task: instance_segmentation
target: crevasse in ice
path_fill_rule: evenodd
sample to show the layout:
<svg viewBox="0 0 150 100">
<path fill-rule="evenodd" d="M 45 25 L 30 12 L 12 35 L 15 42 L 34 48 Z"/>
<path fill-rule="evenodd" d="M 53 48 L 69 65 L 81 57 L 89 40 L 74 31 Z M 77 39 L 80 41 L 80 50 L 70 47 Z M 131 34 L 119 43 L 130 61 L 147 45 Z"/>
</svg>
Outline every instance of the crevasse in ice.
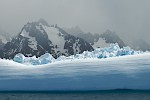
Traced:
<svg viewBox="0 0 150 100">
<path fill-rule="evenodd" d="M 34 57 L 36 56 L 30 57 L 26 57 L 22 54 L 20 53 L 16 55 L 15 56 L 13 60 L 16 62 L 26 64 L 39 65 L 51 63 L 58 61 L 69 60 L 80 59 L 95 58 L 101 59 L 104 58 L 115 57 L 119 56 L 132 55 L 143 53 L 142 51 L 134 51 L 134 50 L 127 46 L 127 47 L 120 48 L 118 44 L 116 43 L 114 44 L 110 44 L 110 46 L 109 47 L 101 48 L 97 48 L 93 51 L 92 52 L 86 51 L 85 51 L 81 54 L 72 55 L 68 57 L 62 56 L 61 56 L 58 58 L 57 59 L 53 58 L 53 56 L 51 54 L 47 53 L 43 55 L 38 58 Z"/>
</svg>

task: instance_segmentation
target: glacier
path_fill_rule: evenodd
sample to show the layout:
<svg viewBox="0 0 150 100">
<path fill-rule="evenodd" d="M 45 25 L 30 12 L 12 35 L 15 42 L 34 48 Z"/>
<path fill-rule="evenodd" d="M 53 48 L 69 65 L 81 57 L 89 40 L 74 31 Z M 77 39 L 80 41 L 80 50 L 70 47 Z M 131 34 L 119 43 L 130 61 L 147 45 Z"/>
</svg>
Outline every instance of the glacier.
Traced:
<svg viewBox="0 0 150 100">
<path fill-rule="evenodd" d="M 134 51 L 128 47 L 120 48 L 115 44 L 113 44 L 109 47 L 103 48 L 99 48 L 91 52 L 85 51 L 84 53 L 68 57 L 62 56 L 58 59 L 54 59 L 50 54 L 46 54 L 38 58 L 34 57 L 29 58 L 24 57 L 21 53 L 15 56 L 17 57 L 12 60 L 0 59 L 0 91 L 78 91 L 99 90 L 122 89 L 133 89 L 146 90 L 150 90 L 150 77 L 149 79 L 150 73 L 150 53 L 148 52 Z M 38 61 L 38 64 L 30 63 L 33 61 Z M 14 62 L 13 60 L 17 61 L 19 62 Z"/>
<path fill-rule="evenodd" d="M 15 56 L 13 60 L 13 61 L 24 64 L 39 65 L 45 64 L 52 63 L 59 61 L 69 60 L 71 61 L 77 59 L 81 59 L 96 58 L 100 59 L 104 58 L 115 57 L 121 56 L 132 55 L 144 53 L 145 52 L 140 51 L 136 51 L 127 46 L 127 47 L 120 48 L 118 44 L 116 43 L 114 44 L 110 44 L 110 46 L 108 47 L 101 48 L 97 48 L 93 51 L 92 52 L 86 51 L 85 50 L 82 54 L 78 54 L 67 57 L 65 56 L 61 56 L 58 58 L 57 59 L 53 58 L 53 56 L 51 54 L 47 53 L 38 58 L 34 57 L 36 56 L 30 57 L 26 57 L 22 54 L 20 53 L 16 55 Z"/>
</svg>

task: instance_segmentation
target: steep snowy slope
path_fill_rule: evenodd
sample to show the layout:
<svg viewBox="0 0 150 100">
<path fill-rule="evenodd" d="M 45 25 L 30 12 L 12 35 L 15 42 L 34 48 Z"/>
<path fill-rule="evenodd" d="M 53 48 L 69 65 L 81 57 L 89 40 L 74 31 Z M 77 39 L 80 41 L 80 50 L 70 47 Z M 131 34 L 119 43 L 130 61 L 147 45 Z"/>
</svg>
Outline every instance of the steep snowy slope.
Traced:
<svg viewBox="0 0 150 100">
<path fill-rule="evenodd" d="M 118 89 L 150 89 L 150 77 L 149 79 L 150 73 L 150 53 L 143 53 L 145 54 L 132 55 L 128 56 L 116 57 L 101 59 L 78 59 L 71 61 L 61 61 L 54 63 L 43 65 L 36 66 L 30 65 L 24 65 L 16 63 L 12 61 L 4 60 L 0 59 L 0 89 L 1 91 L 6 90 L 39 90 L 66 90 L 64 91 L 71 90 L 97 90 Z"/>
<path fill-rule="evenodd" d="M 71 35 L 67 33 L 62 29 L 56 25 L 49 26 L 47 22 L 41 19 L 37 22 L 28 23 L 25 25 L 24 26 L 21 31 L 16 37 L 12 39 L 12 41 L 7 43 L 4 47 L 4 58 L 13 58 L 17 53 L 21 53 L 25 55 L 26 56 L 34 56 L 34 55 L 38 57 L 48 52 L 49 53 L 55 58 L 57 58 L 62 55 L 63 55 L 67 56 L 76 54 L 81 53 L 87 50 L 90 51 L 94 50 L 93 49 L 91 45 L 87 42 L 82 39 Z"/>
</svg>

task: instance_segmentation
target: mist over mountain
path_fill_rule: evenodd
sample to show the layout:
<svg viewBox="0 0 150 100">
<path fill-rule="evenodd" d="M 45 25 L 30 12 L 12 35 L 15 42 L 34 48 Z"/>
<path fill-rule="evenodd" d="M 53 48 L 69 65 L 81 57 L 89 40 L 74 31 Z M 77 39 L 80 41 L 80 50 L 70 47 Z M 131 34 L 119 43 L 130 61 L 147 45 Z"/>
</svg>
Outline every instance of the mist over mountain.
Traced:
<svg viewBox="0 0 150 100">
<path fill-rule="evenodd" d="M 73 36 L 64 31 L 64 30 L 56 25 L 52 25 L 50 26 L 45 20 L 41 19 L 39 21 L 35 22 L 29 22 L 25 25 L 23 27 L 20 33 L 9 42 L 6 43 L 3 49 L 3 56 L 1 53 L 1 57 L 8 58 L 13 58 L 17 53 L 21 53 L 25 55 L 26 56 L 34 56 L 38 57 L 46 53 L 50 53 L 55 58 L 57 58 L 62 55 L 67 56 L 78 54 L 88 50 L 88 51 L 92 51 L 93 49 L 93 48 L 89 43 L 82 39 L 78 37 Z"/>
<path fill-rule="evenodd" d="M 92 45 L 95 44 L 93 43 L 99 39 L 99 34 L 95 34 L 89 33 L 91 32 L 86 33 L 82 30 L 81 29 L 81 28 L 77 26 L 75 27 L 67 28 L 63 28 L 64 30 L 72 35 L 74 35 L 74 36 L 82 38 L 88 42 Z"/>
<path fill-rule="evenodd" d="M 108 45 L 111 43 L 118 43 L 120 47 L 129 46 L 134 49 L 137 50 L 146 51 L 150 51 L 150 44 L 146 41 L 143 39 L 134 39 L 134 38 L 130 41 L 132 42 L 128 42 L 128 38 L 126 41 L 124 38 L 125 37 L 120 37 L 119 35 L 114 32 L 110 31 L 112 30 L 107 30 L 101 33 L 89 33 L 91 32 L 85 33 L 80 27 L 76 26 L 77 27 L 65 28 L 67 27 L 63 28 L 66 32 L 67 32 L 75 36 L 83 38 L 85 40 L 93 46 L 93 48 L 102 47 L 110 46 Z"/>
<path fill-rule="evenodd" d="M 93 51 L 95 47 L 96 48 L 106 47 L 110 45 L 112 43 L 118 43 L 118 44 L 121 48 L 128 45 L 132 48 L 136 50 L 141 50 L 143 51 L 150 50 L 150 45 L 145 41 L 141 39 L 137 40 L 130 44 L 127 43 L 123 41 L 121 37 L 119 37 L 116 33 L 109 30 L 107 30 L 102 33 L 89 33 L 91 32 L 86 33 L 79 28 L 81 27 L 63 28 L 59 27 L 57 24 L 53 25 L 49 25 L 45 20 L 41 18 L 38 21 L 30 22 L 24 25 L 20 32 L 15 36 L 14 35 L 13 39 L 11 34 L 5 32 L 1 32 L 0 37 L 0 57 L 3 58 L 13 58 L 17 53 L 21 53 L 28 57 L 29 56 L 34 56 L 38 57 L 44 54 L 45 53 L 51 53 L 54 58 L 58 58 L 58 57 L 63 55 L 66 56 L 74 55 L 82 53 L 85 51 Z"/>
<path fill-rule="evenodd" d="M 100 34 L 100 37 L 104 39 L 106 42 L 107 43 L 118 43 L 118 44 L 121 48 L 125 46 L 126 46 L 124 42 L 116 33 L 109 30 L 105 30 L 107 31 L 103 32 L 103 34 Z"/>
<path fill-rule="evenodd" d="M 89 43 L 95 48 L 96 47 L 102 47 L 108 45 L 109 45 L 104 38 L 99 38 L 101 34 L 103 34 L 106 30 L 110 30 L 112 34 L 114 31 L 116 35 L 112 36 L 114 37 L 118 36 L 120 39 L 117 38 L 117 41 L 121 41 L 119 42 L 120 46 L 127 45 L 131 46 L 133 49 L 140 48 L 142 51 L 143 46 L 137 47 L 135 47 L 133 42 L 137 40 L 137 39 L 141 39 L 147 42 L 142 45 L 149 46 L 145 44 L 150 44 L 149 38 L 150 36 L 150 32 L 149 28 L 150 24 L 149 22 L 150 18 L 149 8 L 150 10 L 150 1 L 148 0 L 123 0 L 125 1 L 119 0 L 112 0 L 114 1 L 106 0 L 60 0 L 26 0 L 28 1 L 22 0 L 0 0 L 0 15 L 1 13 L 0 22 L 0 29 L 2 29 L 7 33 L 8 33 L 14 37 L 14 36 L 19 35 L 18 34 L 22 28 L 22 26 L 26 24 L 28 22 L 36 22 L 39 18 L 43 18 L 47 21 L 45 24 L 45 21 L 41 20 L 42 23 L 46 25 L 48 21 L 49 25 L 53 25 L 57 23 L 61 28 L 64 27 L 71 27 L 78 26 L 78 30 L 77 28 L 73 29 L 73 28 L 70 30 L 74 30 L 75 35 L 68 31 L 66 32 L 69 34 L 82 38 Z M 5 40 L 1 39 L 0 46 L 1 49 L 4 45 L 3 43 L 4 41 Z M 116 40 L 111 38 L 111 42 L 116 42 Z M 85 33 L 83 34 L 77 34 L 79 33 Z M 99 45 L 100 43 L 101 41 L 101 45 Z M 9 37 L 9 34 L 8 36 L 5 37 Z M 107 38 L 109 38 L 108 35 Z M 123 42 L 121 42 L 122 39 Z"/>
<path fill-rule="evenodd" d="M 145 41 L 146 40 L 140 39 L 136 39 L 136 41 L 135 39 L 131 45 L 131 47 L 135 49 L 136 50 L 146 51 L 150 51 L 150 44 Z"/>
<path fill-rule="evenodd" d="M 88 32 L 88 33 L 83 32 L 79 27 L 74 27 L 70 28 L 64 28 L 64 30 L 73 35 L 79 37 L 83 38 L 85 40 L 93 46 L 93 48 L 101 47 L 105 47 L 109 45 L 111 43 L 118 43 L 120 47 L 124 47 L 125 45 L 125 43 L 123 41 L 116 33 L 109 30 L 104 31 L 106 32 L 100 33 L 98 34 L 97 32 L 96 34 L 92 33 Z"/>
<path fill-rule="evenodd" d="M 2 50 L 4 46 L 7 42 L 11 41 L 12 36 L 10 36 L 12 35 L 8 33 L 3 31 L 3 30 L 0 29 L 0 50 Z"/>
<path fill-rule="evenodd" d="M 52 99 L 51 94 L 57 99 L 67 99 L 71 97 L 75 100 L 84 99 L 90 100 L 91 95 L 93 99 L 112 98 L 116 97 L 119 99 L 127 97 L 131 99 L 148 99 L 147 95 L 150 97 L 150 52 L 150 0 L 0 0 L 0 99 L 10 100 L 19 99 L 20 95 L 24 100 L 33 99 L 33 95 L 40 99 Z M 79 94 L 82 98 L 78 97 Z M 117 93 L 117 96 L 113 95 Z M 120 95 L 120 91 L 122 95 Z"/>
<path fill-rule="evenodd" d="M 9 37 L 8 34 L 2 34 L 3 38 L 3 40 L 1 44 L 1 55 L 0 53 L 1 58 L 13 58 L 17 53 L 21 53 L 28 57 L 30 56 L 34 56 L 38 57 L 44 54 L 45 53 L 50 53 L 55 58 L 57 58 L 62 55 L 67 56 L 83 53 L 85 51 L 90 51 L 94 50 L 93 48 L 101 47 L 105 47 L 109 45 L 111 43 L 118 43 L 120 47 L 121 47 L 125 46 L 124 42 L 114 33 L 108 30 L 102 34 L 98 35 L 100 34 L 85 33 L 78 27 L 73 28 L 69 29 L 63 29 L 59 27 L 58 26 L 57 24 L 53 25 L 49 25 L 44 19 L 39 19 L 39 21 L 35 22 L 29 22 L 25 25 L 23 27 L 19 33 L 15 37 L 4 42 L 5 39 Z"/>
<path fill-rule="evenodd" d="M 86 33 L 90 32 L 91 34 L 96 33 L 101 34 L 107 30 L 108 29 L 114 32 L 116 32 L 119 37 L 127 44 L 131 44 L 133 40 L 141 38 L 150 44 L 149 38 L 150 36 L 150 32 L 149 28 L 150 24 L 149 22 L 150 18 L 149 8 L 150 10 L 150 1 L 148 0 L 123 0 L 125 1 L 119 0 L 115 0 L 111 1 L 107 0 L 63 0 L 37 0 L 39 1 L 33 0 L 27 0 L 29 1 L 21 0 L 0 0 L 0 15 L 1 13 L 0 22 L 0 28 L 1 28 L 6 31 L 6 32 L 11 33 L 16 35 L 21 30 L 22 26 L 28 22 L 36 21 L 40 18 L 44 18 L 51 25 L 57 23 L 59 26 L 64 27 L 69 27 L 78 26 Z"/>
</svg>

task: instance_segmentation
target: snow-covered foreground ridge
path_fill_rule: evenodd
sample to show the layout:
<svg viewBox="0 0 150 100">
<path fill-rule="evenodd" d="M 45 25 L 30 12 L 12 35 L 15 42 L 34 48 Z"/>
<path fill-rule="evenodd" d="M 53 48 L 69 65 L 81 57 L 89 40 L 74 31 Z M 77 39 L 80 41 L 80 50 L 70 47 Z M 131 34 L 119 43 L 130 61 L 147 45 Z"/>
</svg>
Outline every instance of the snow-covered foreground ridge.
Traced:
<svg viewBox="0 0 150 100">
<path fill-rule="evenodd" d="M 1 59 L 0 62 L 0 91 L 9 91 L 13 90 L 32 91 L 34 90 L 39 91 L 51 91 L 56 90 L 60 91 L 75 90 L 98 90 L 119 89 L 150 89 L 150 57 L 150 53 L 146 52 L 148 53 L 141 53 L 133 55 L 124 56 L 110 57 L 106 59 L 99 59 L 96 57 L 90 56 L 92 55 L 96 56 L 97 52 L 96 54 L 90 53 L 92 54 L 86 53 L 91 57 L 89 57 L 84 58 L 85 56 L 80 55 L 81 57 L 71 60 L 72 58 L 68 60 L 55 61 L 54 63 L 50 63 L 41 65 L 34 65 L 28 64 L 28 65 L 15 62 L 11 60 L 5 60 Z M 106 52 L 106 55 L 110 53 Z M 107 51 L 105 47 L 105 49 L 103 50 Z M 132 51 L 133 54 L 133 50 L 128 50 Z M 138 53 L 136 52 L 134 51 L 134 53 Z M 109 48 L 108 51 L 110 50 Z M 45 61 L 40 61 L 43 62 Z"/>
<path fill-rule="evenodd" d="M 81 54 L 78 54 L 67 57 L 63 56 L 61 56 L 58 58 L 57 59 L 53 58 L 53 56 L 51 54 L 47 53 L 38 58 L 34 57 L 36 56 L 30 57 L 26 57 L 22 54 L 20 54 L 20 53 L 15 56 L 13 60 L 13 61 L 24 64 L 39 65 L 45 64 L 52 63 L 59 61 L 64 61 L 69 60 L 71 61 L 77 59 L 83 59 L 96 58 L 100 59 L 105 58 L 116 57 L 120 56 L 133 55 L 140 54 L 144 53 L 140 51 L 135 51 L 130 48 L 131 47 L 126 47 L 120 48 L 117 43 L 115 44 L 110 44 L 110 46 L 108 47 L 102 48 L 98 48 L 91 52 L 87 51 L 85 51 Z"/>
<path fill-rule="evenodd" d="M 6 60 L 0 60 L 0 91 L 13 90 L 17 90 L 30 91 L 34 90 L 38 91 L 45 90 L 43 91 L 51 90 L 49 91 L 56 90 L 64 91 L 71 90 L 97 90 L 118 89 L 150 89 L 150 57 L 150 53 L 144 53 L 146 54 L 141 54 L 129 56 L 114 57 L 105 59 L 95 59 L 97 58 L 83 60 L 79 59 L 76 59 L 70 62 L 71 61 L 59 61 L 59 62 L 42 65 L 37 65 L 36 67 L 33 65 L 25 65 L 17 63 L 12 61 Z"/>
</svg>

